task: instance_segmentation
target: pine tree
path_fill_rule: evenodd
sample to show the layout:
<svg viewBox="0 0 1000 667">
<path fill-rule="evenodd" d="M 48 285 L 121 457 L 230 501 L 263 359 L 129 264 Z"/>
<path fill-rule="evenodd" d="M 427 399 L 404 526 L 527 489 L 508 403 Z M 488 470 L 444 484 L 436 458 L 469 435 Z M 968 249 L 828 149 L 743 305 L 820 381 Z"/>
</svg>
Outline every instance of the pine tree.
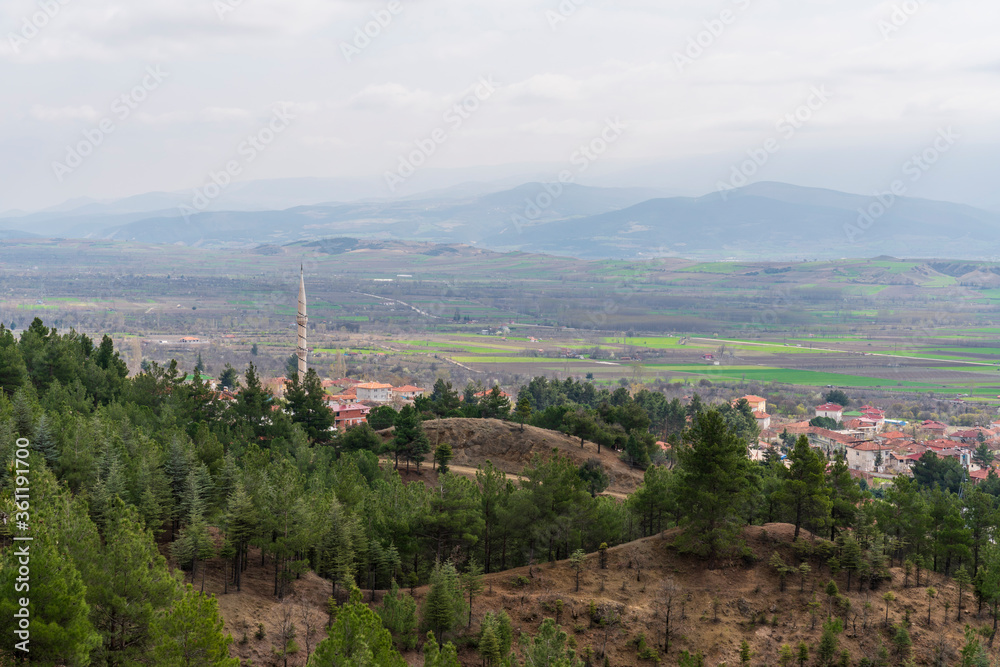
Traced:
<svg viewBox="0 0 1000 667">
<path fill-rule="evenodd" d="M 397 416 L 395 422 L 393 446 L 396 456 L 396 467 L 398 468 L 399 455 L 403 456 L 409 471 L 409 463 L 413 462 L 419 465 L 430 450 L 430 442 L 423 428 L 420 415 L 412 405 L 405 405 Z"/>
<path fill-rule="evenodd" d="M 233 570 L 234 582 L 237 587 L 237 591 L 241 591 L 242 573 L 245 568 L 248 548 L 258 528 L 259 520 L 256 509 L 250 497 L 246 492 L 242 484 L 238 484 L 233 493 L 229 496 L 225 518 L 227 537 L 233 544 L 235 551 L 233 558 Z"/>
<path fill-rule="evenodd" d="M 301 380 L 296 373 L 292 375 L 284 398 L 292 415 L 292 421 L 301 425 L 312 442 L 319 444 L 328 444 L 332 438 L 332 428 L 334 424 L 334 414 L 325 399 L 326 394 L 321 381 L 314 369 L 310 368 Z"/>
<path fill-rule="evenodd" d="M 8 396 L 14 396 L 17 390 L 21 388 L 26 381 L 28 375 L 26 366 L 15 337 L 10 330 L 0 323 L 0 392 Z"/>
<path fill-rule="evenodd" d="M 958 587 L 957 621 L 961 623 L 961 619 L 963 600 L 963 594 L 965 589 L 972 585 L 972 579 L 964 565 L 955 572 L 954 579 Z"/>
<path fill-rule="evenodd" d="M 422 624 L 424 628 L 434 631 L 440 639 L 444 639 L 445 635 L 461 625 L 465 621 L 466 609 L 457 571 L 450 560 L 442 564 L 436 564 L 431 574 L 430 581 L 430 589 L 425 599 L 422 614 Z"/>
<path fill-rule="evenodd" d="M 338 582 L 345 582 L 353 576 L 355 552 L 352 535 L 351 519 L 346 512 L 337 498 L 332 497 L 325 521 L 325 533 L 320 545 L 320 573 L 332 579 L 332 596 L 336 598 L 336 589 Z"/>
<path fill-rule="evenodd" d="M 239 375 L 237 370 L 227 363 L 223 371 L 220 375 L 219 382 L 219 386 L 224 389 L 232 390 L 238 388 L 239 384 Z"/>
<path fill-rule="evenodd" d="M 912 644 L 912 640 L 909 633 L 904 625 L 901 625 L 896 628 L 896 632 L 893 636 L 893 643 L 896 654 L 903 660 L 907 659 L 910 655 Z"/>
<path fill-rule="evenodd" d="M 802 525 L 807 522 L 815 526 L 821 525 L 830 512 L 831 504 L 825 476 L 826 462 L 820 454 L 809 446 L 808 438 L 800 436 L 788 457 L 791 464 L 789 468 L 781 468 L 783 480 L 778 496 L 779 501 L 788 507 L 792 515 L 795 528 L 793 539 L 797 539 Z"/>
<path fill-rule="evenodd" d="M 830 490 L 831 509 L 830 540 L 835 540 L 837 531 L 853 526 L 857 512 L 857 508 L 862 496 L 860 486 L 851 475 L 845 458 L 842 452 L 838 452 L 827 474 L 827 483 Z"/>
<path fill-rule="evenodd" d="M 442 443 L 434 449 L 434 461 L 440 474 L 448 473 L 448 463 L 453 459 L 453 451 L 451 445 L 448 443 Z"/>
<path fill-rule="evenodd" d="M 113 664 L 129 664 L 143 659 L 153 642 L 154 623 L 157 613 L 169 607 L 177 595 L 177 584 L 170 575 L 164 559 L 158 552 L 151 534 L 143 528 L 142 523 L 136 512 L 116 499 L 117 508 L 110 516 L 105 535 L 105 546 L 98 563 L 97 580 L 93 589 L 88 589 L 88 594 L 93 593 L 94 616 L 97 628 L 105 640 L 99 652 L 99 660 Z"/>
<path fill-rule="evenodd" d="M 523 391 L 518 397 L 514 413 L 515 418 L 520 426 L 520 431 L 524 431 L 524 425 L 531 417 L 533 410 L 531 403 L 530 395 Z"/>
<path fill-rule="evenodd" d="M 20 599 L 30 600 L 26 610 L 30 619 L 30 640 L 23 645 L 30 651 L 31 663 L 47 665 L 84 665 L 89 663 L 90 655 L 101 643 L 101 637 L 95 630 L 89 617 L 91 611 L 85 599 L 86 590 L 80 574 L 69 557 L 47 535 L 30 542 L 18 542 L 4 549 L 0 561 L 0 630 L 8 639 L 0 645 L 0 655 L 6 656 L 10 663 L 28 654 L 16 649 L 17 645 L 28 637 L 17 635 L 21 610 Z M 17 582 L 22 549 L 29 553 L 31 582 L 30 596 L 24 586 Z"/>
<path fill-rule="evenodd" d="M 415 649 L 417 641 L 417 625 L 416 602 L 411 596 L 401 592 L 394 578 L 390 590 L 383 600 L 383 605 L 377 610 L 385 628 L 391 632 L 395 639 L 397 647 L 402 651 Z"/>
<path fill-rule="evenodd" d="M 471 629 L 473 602 L 475 597 L 481 593 L 483 589 L 482 577 L 483 571 L 482 567 L 476 559 L 472 559 L 466 572 L 462 574 L 460 579 L 462 587 L 468 595 L 468 620 L 467 627 Z"/>
<path fill-rule="evenodd" d="M 823 624 L 823 630 L 817 650 L 817 659 L 820 665 L 824 667 L 831 667 L 839 649 L 837 635 L 841 629 L 840 619 L 835 619 Z"/>
<path fill-rule="evenodd" d="M 352 587 L 349 602 L 336 610 L 336 618 L 329 629 L 327 638 L 320 642 L 307 663 L 309 667 L 327 667 L 331 665 L 369 665 L 383 667 L 406 667 L 406 662 L 394 648 L 390 632 L 384 628 L 378 615 L 361 601 L 361 590 Z"/>
<path fill-rule="evenodd" d="M 13 407 L 13 420 L 16 433 L 21 437 L 28 438 L 32 437 L 36 421 L 34 414 L 35 408 L 33 398 L 33 392 L 29 392 L 29 390 L 23 387 L 14 394 L 12 405 Z"/>
<path fill-rule="evenodd" d="M 809 648 L 805 641 L 801 641 L 798 646 L 797 659 L 799 667 L 803 667 L 808 662 L 809 656 Z"/>
<path fill-rule="evenodd" d="M 43 456 L 49 467 L 53 467 L 59 460 L 59 453 L 56 441 L 49 423 L 49 419 L 47 415 L 43 413 L 35 423 L 34 436 L 31 442 L 32 448 Z"/>
<path fill-rule="evenodd" d="M 495 667 L 500 665 L 501 657 L 499 643 L 495 631 L 492 626 L 485 626 L 480 636 L 478 644 L 478 650 L 483 662 L 486 667 Z"/>
<path fill-rule="evenodd" d="M 215 597 L 197 592 L 188 584 L 183 593 L 170 609 L 159 614 L 152 628 L 156 643 L 152 651 L 155 665 L 162 667 L 239 667 L 239 658 L 229 658 L 229 646 L 232 642 L 232 637 L 224 633 L 224 626 Z"/>
<path fill-rule="evenodd" d="M 495 385 L 486 396 L 480 404 L 481 412 L 483 418 L 488 418 L 501 419 L 505 420 L 509 417 L 511 408 L 510 401 L 502 392 L 499 385 Z"/>
<path fill-rule="evenodd" d="M 535 637 L 529 638 L 525 633 L 521 637 L 522 653 L 525 659 L 525 665 L 529 667 L 540 667 L 544 665 L 558 665 L 562 667 L 582 667 L 583 663 L 577 658 L 574 650 L 568 647 L 568 634 L 557 626 L 552 618 L 545 618 L 541 624 Z"/>
<path fill-rule="evenodd" d="M 849 593 L 851 586 L 851 577 L 853 572 L 857 570 L 862 566 L 863 558 L 862 550 L 853 534 L 847 534 L 842 537 L 841 542 L 842 544 L 839 558 L 841 568 L 847 572 L 847 580 L 846 589 Z"/>
<path fill-rule="evenodd" d="M 575 592 L 579 592 L 580 586 L 580 576 L 585 563 L 586 553 L 581 549 L 576 549 L 570 556 L 571 565 L 575 572 Z"/>
<path fill-rule="evenodd" d="M 625 457 L 628 463 L 635 468 L 646 469 L 650 464 L 649 452 L 643 440 L 639 438 L 635 431 L 629 433 L 626 443 L 625 450 Z"/>
<path fill-rule="evenodd" d="M 709 567 L 714 567 L 717 558 L 723 551 L 736 548 L 740 543 L 739 536 L 743 521 L 740 513 L 741 499 L 747 495 L 749 462 L 745 445 L 729 431 L 720 414 L 713 409 L 699 415 L 687 435 L 690 446 L 679 450 L 680 465 L 676 488 L 677 497 L 687 509 L 682 522 L 684 529 L 683 541 L 690 550 L 708 557 Z"/>
<path fill-rule="evenodd" d="M 795 659 L 795 655 L 791 646 L 787 644 L 782 644 L 779 651 L 779 663 L 780 667 L 791 667 L 791 666 Z"/>
</svg>

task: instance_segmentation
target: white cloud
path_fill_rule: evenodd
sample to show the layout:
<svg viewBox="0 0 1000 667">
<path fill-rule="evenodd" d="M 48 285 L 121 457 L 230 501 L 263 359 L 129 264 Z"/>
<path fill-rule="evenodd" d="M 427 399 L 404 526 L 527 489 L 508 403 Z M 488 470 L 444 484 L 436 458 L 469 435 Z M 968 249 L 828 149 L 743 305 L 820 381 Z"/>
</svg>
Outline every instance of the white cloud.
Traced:
<svg viewBox="0 0 1000 667">
<path fill-rule="evenodd" d="M 737 8 L 736 0 L 589 0 L 552 31 L 545 12 L 559 9 L 560 0 L 400 0 L 404 8 L 361 54 L 346 63 L 338 45 L 388 4 L 388 0 L 219 0 L 235 6 L 220 18 L 213 0 L 71 0 L 15 53 L 5 35 L 39 8 L 35 0 L 4 0 L 0 10 L 0 70 L 0 142 L 7 160 L 0 167 L 0 180 L 18 201 L 0 201 L 0 207 L 43 205 L 82 195 L 105 197 L 188 186 L 230 152 L 240 133 L 267 117 L 276 100 L 292 100 L 297 134 L 253 165 L 258 178 L 298 175 L 379 177 L 400 151 L 442 124 L 442 115 L 482 76 L 493 76 L 502 85 L 433 157 L 436 167 L 459 167 L 490 163 L 562 163 L 576 142 L 587 140 L 606 117 L 621 116 L 633 124 L 614 157 L 638 161 L 685 160 L 708 154 L 740 155 L 774 132 L 775 120 L 797 106 L 812 85 L 827 84 L 835 96 L 786 149 L 881 151 L 892 157 L 899 146 L 922 142 L 928 131 L 948 121 L 964 126 L 969 141 L 986 147 L 1000 141 L 1000 41 L 995 38 L 1000 5 L 971 0 L 927 3 L 886 39 L 879 31 L 879 21 L 890 17 L 899 0 L 754 0 L 680 73 L 673 58 L 725 8 Z M 54 131 L 44 124 L 92 122 L 109 114 L 109 103 L 136 85 L 149 64 L 163 64 L 170 81 L 127 120 L 128 141 L 117 140 L 78 177 L 57 188 L 45 170 L 76 130 Z M 805 160 L 814 180 L 835 183 L 849 161 Z"/>
<path fill-rule="evenodd" d="M 200 115 L 203 120 L 210 122 L 222 122 L 243 121 L 251 119 L 253 115 L 250 111 L 240 108 L 208 107 L 202 111 Z"/>
<path fill-rule="evenodd" d="M 80 120 L 93 121 L 99 118 L 98 112 L 91 105 L 85 105 L 76 107 L 70 106 L 56 108 L 36 105 L 31 108 L 30 113 L 31 117 L 37 120 L 48 122 L 60 122 L 70 120 Z"/>
</svg>

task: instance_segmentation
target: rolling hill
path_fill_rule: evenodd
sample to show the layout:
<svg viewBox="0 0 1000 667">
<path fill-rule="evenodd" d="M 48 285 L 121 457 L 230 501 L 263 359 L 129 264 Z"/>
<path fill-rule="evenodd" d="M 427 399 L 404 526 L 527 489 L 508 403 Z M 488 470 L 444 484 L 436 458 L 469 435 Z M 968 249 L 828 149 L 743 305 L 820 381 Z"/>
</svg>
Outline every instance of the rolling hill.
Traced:
<svg viewBox="0 0 1000 667">
<path fill-rule="evenodd" d="M 556 185 L 536 183 L 485 193 L 479 188 L 454 189 L 396 201 L 375 200 L 317 204 L 284 209 L 209 211 L 183 216 L 179 207 L 163 207 L 175 195 L 152 193 L 109 204 L 88 204 L 1 220 L 0 227 L 32 230 L 35 234 L 74 238 L 92 238 L 211 247 L 242 247 L 344 237 L 471 245 L 494 250 L 568 255 L 587 259 L 677 257 L 705 260 L 742 259 L 769 260 L 829 259 L 883 255 L 989 260 L 1000 256 L 1000 214 L 952 203 L 910 198 L 890 199 L 768 182 L 699 197 L 663 197 L 649 188 L 598 188 L 572 184 Z"/>
</svg>

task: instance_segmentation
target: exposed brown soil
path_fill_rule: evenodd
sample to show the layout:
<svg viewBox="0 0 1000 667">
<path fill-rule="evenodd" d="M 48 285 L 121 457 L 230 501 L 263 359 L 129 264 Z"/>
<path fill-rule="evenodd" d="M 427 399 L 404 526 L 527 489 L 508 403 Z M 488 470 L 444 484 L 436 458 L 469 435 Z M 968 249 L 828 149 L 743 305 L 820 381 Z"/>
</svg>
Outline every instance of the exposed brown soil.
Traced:
<svg viewBox="0 0 1000 667">
<path fill-rule="evenodd" d="M 493 419 L 471 419 L 453 418 L 427 421 L 423 424 L 433 447 L 445 442 L 451 444 L 454 455 L 453 466 L 474 469 L 489 460 L 499 469 L 511 475 L 518 475 L 537 453 L 545 457 L 555 450 L 580 464 L 591 458 L 598 458 L 612 479 L 609 491 L 612 496 L 634 492 L 643 479 L 643 472 L 631 468 L 620 460 L 617 452 L 602 448 L 599 454 L 595 443 L 586 441 L 581 449 L 579 439 L 558 432 L 525 425 L 523 433 L 519 424 Z"/>
<path fill-rule="evenodd" d="M 738 664 L 739 643 L 746 638 L 754 652 L 753 667 L 776 665 L 779 646 L 806 641 L 814 656 L 828 608 L 823 588 L 831 576 L 827 568 L 816 565 L 804 583 L 798 575 L 790 576 L 782 593 L 774 569 L 766 563 L 775 550 L 789 563 L 795 562 L 790 546 L 794 527 L 784 523 L 746 528 L 744 535 L 758 562 L 749 566 L 740 558 L 721 562 L 712 571 L 697 557 L 679 554 L 674 544 L 676 530 L 607 550 L 607 569 L 599 568 L 599 554 L 589 554 L 580 580 L 580 591 L 575 593 L 575 573 L 566 560 L 484 576 L 484 593 L 474 601 L 474 634 L 483 612 L 504 608 L 512 617 L 516 631 L 534 634 L 545 617 L 555 617 L 556 599 L 564 601 L 560 621 L 581 652 L 586 647 L 606 650 L 613 666 L 653 664 L 638 659 L 632 641 L 643 631 L 650 645 L 658 647 L 663 664 L 673 665 L 681 650 L 703 651 L 707 665 Z M 904 588 L 901 568 L 892 568 L 893 581 L 878 590 L 859 592 L 856 577 L 847 593 L 845 573 L 835 578 L 841 591 L 849 597 L 853 606 L 839 644 L 850 651 L 855 663 L 863 656 L 875 657 L 881 642 L 891 648 L 891 632 L 883 626 L 886 609 L 881 594 L 891 589 L 896 597 L 889 610 L 890 624 L 901 623 L 908 609 L 916 664 L 931 664 L 943 639 L 949 665 L 956 659 L 949 651 L 963 644 L 963 625 L 989 626 L 986 614 L 977 620 L 972 595 L 965 592 L 963 623 L 956 622 L 957 588 L 941 575 L 923 573 L 921 585 Z M 292 583 L 285 602 L 273 598 L 273 563 L 261 568 L 258 551 L 253 553 L 242 592 L 223 595 L 222 563 L 210 561 L 205 589 L 217 594 L 228 632 L 234 635 L 233 654 L 256 665 L 276 665 L 272 648 L 287 610 L 297 628 L 300 653 L 289 658 L 289 666 L 305 664 L 305 612 L 317 630 L 312 647 L 322 638 L 330 584 L 310 572 Z M 588 610 L 591 601 L 600 607 L 617 609 L 622 622 L 609 628 L 591 627 Z M 665 588 L 674 585 L 671 652 L 663 654 Z M 463 643 L 460 655 L 464 665 L 480 665 L 478 654 Z M 814 629 L 807 607 L 814 589 L 821 604 Z M 938 593 L 932 604 L 932 624 L 927 625 L 927 585 L 935 586 Z M 265 626 L 266 638 L 260 641 L 253 636 L 259 622 Z M 409 664 L 421 665 L 419 652 L 406 655 Z M 417 588 L 415 597 L 421 603 L 427 588 Z M 717 622 L 712 602 L 718 598 Z M 946 600 L 951 605 L 944 620 Z"/>
</svg>

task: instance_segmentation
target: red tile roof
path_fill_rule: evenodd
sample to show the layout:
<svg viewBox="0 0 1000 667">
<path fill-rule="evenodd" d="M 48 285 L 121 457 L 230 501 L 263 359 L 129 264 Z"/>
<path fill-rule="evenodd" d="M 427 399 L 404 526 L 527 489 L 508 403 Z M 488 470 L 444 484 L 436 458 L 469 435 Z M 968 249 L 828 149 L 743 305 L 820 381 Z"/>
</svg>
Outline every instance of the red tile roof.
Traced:
<svg viewBox="0 0 1000 667">
<path fill-rule="evenodd" d="M 855 444 L 849 445 L 851 449 L 858 451 L 877 451 L 881 450 L 884 451 L 888 448 L 873 441 L 865 441 L 863 442 L 859 442 Z"/>
</svg>

